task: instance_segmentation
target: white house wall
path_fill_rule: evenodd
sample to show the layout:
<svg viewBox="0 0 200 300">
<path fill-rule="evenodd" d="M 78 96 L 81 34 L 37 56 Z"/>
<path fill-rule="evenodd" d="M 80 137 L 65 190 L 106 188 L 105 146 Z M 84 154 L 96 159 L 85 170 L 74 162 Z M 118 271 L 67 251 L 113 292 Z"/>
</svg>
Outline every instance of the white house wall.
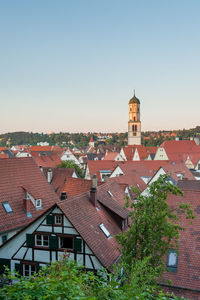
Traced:
<svg viewBox="0 0 200 300">
<path fill-rule="evenodd" d="M 157 151 L 155 155 L 154 160 L 169 160 L 169 159 L 164 148 L 160 147 L 157 149 Z"/>
<path fill-rule="evenodd" d="M 127 161 L 126 155 L 125 154 L 123 148 L 121 148 L 120 153 L 121 157 L 126 161 Z"/>
<path fill-rule="evenodd" d="M 77 158 L 75 157 L 69 149 L 67 149 L 61 157 L 61 160 L 64 161 L 72 161 L 80 167 L 81 167 L 81 165 Z"/>
<path fill-rule="evenodd" d="M 166 173 L 161 167 L 149 182 L 148 185 L 150 185 L 157 180 L 158 180 L 158 178 L 162 175 L 166 175 Z M 147 196 L 149 193 L 149 187 L 148 187 L 140 194 L 143 196 Z"/>
<path fill-rule="evenodd" d="M 85 175 L 85 179 L 90 180 L 91 179 L 89 170 L 88 163 L 86 168 Z"/>
<path fill-rule="evenodd" d="M 132 160 L 135 161 L 140 161 L 140 158 L 137 148 L 136 149 L 133 156 Z"/>
<path fill-rule="evenodd" d="M 110 178 L 116 177 L 122 175 L 124 175 L 123 171 L 121 170 L 120 166 L 117 166 L 110 176 Z"/>
</svg>

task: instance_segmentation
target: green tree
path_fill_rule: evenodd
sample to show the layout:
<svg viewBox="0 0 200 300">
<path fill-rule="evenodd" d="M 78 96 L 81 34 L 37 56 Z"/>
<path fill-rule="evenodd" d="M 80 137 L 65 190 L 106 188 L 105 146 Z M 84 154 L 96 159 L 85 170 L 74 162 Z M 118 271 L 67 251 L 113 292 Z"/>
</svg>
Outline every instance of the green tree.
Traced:
<svg viewBox="0 0 200 300">
<path fill-rule="evenodd" d="M 142 283 L 144 272 L 148 272 L 150 276 L 154 276 L 155 271 L 151 272 L 149 268 L 146 267 L 146 261 L 136 263 L 136 265 L 130 281 L 122 285 L 115 274 L 110 274 L 104 270 L 103 270 L 96 275 L 92 272 L 88 272 L 82 267 L 78 266 L 76 262 L 70 261 L 67 256 L 61 260 L 41 269 L 38 274 L 34 274 L 31 278 L 21 277 L 17 274 L 13 276 L 9 273 L 6 277 L 16 282 L 14 284 L 5 286 L 0 290 L 0 299 L 5 300 L 19 300 L 23 299 L 32 300 L 42 299 L 55 300 L 59 299 L 62 300 L 77 300 L 81 299 L 100 300 L 136 300 L 157 299 L 159 300 L 180 299 L 175 297 L 167 297 L 161 292 L 157 292 L 155 288 L 146 280 L 147 276 L 145 274 L 145 281 Z M 138 278 L 141 278 L 142 285 L 139 284 Z"/>
<path fill-rule="evenodd" d="M 74 161 L 68 160 L 70 161 L 61 161 L 63 162 L 56 167 L 61 168 L 70 168 L 75 169 L 76 173 L 77 174 L 79 178 L 83 178 L 84 177 L 83 174 L 82 170 L 78 165 L 73 162 Z"/>
<path fill-rule="evenodd" d="M 166 200 L 169 194 L 175 194 L 173 195 L 183 194 L 178 187 L 170 183 L 167 176 L 160 176 L 160 178 L 149 186 L 149 192 L 147 196 L 138 195 L 137 201 L 130 203 L 129 199 L 127 199 L 127 205 L 132 208 L 130 213 L 131 225 L 128 231 L 124 231 L 122 234 L 117 236 L 117 239 L 122 246 L 122 260 L 125 265 L 128 275 L 138 260 L 142 260 L 147 257 L 150 257 L 149 266 L 155 268 L 159 268 L 160 275 L 164 270 L 163 256 L 167 254 L 169 248 L 178 249 L 179 232 L 184 229 L 179 223 L 180 214 L 184 214 L 186 218 L 194 219 L 193 213 L 188 204 L 181 204 L 173 210 L 169 207 Z"/>
</svg>

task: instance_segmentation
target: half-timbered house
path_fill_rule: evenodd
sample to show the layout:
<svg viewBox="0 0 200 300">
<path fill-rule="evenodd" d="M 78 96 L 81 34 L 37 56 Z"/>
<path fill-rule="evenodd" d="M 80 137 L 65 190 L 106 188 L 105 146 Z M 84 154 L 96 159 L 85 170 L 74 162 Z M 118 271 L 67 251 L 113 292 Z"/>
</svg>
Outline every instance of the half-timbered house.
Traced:
<svg viewBox="0 0 200 300">
<path fill-rule="evenodd" d="M 94 177 L 92 187 L 90 191 L 74 197 L 70 199 L 65 199 L 61 200 L 55 204 L 44 213 L 0 247 L 0 266 L 7 265 L 13 270 L 15 269 L 25 276 L 30 276 L 41 267 L 62 258 L 64 254 L 69 256 L 69 259 L 77 261 L 79 265 L 84 265 L 86 269 L 96 271 L 104 267 L 110 271 L 113 264 L 119 259 L 120 255 L 119 246 L 114 236 L 127 228 L 128 228 L 128 219 L 129 213 L 127 209 L 123 208 L 124 204 L 124 191 L 116 182 L 106 183 L 97 188 L 97 181 Z"/>
</svg>

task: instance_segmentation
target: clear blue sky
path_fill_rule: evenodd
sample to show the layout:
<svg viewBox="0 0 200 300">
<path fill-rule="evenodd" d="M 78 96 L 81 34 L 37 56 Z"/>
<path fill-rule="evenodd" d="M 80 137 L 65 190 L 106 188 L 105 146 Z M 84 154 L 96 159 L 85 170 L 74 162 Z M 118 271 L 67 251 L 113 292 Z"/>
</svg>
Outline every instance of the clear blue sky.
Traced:
<svg viewBox="0 0 200 300">
<path fill-rule="evenodd" d="M 168 1 L 160 0 L 97 0 L 43 0 L 25 1 L 0 0 L 0 133 L 20 130 L 38 132 L 59 131 L 78 132 L 96 131 L 101 132 L 127 132 L 128 110 L 128 102 L 136 89 L 136 95 L 141 101 L 141 110 L 142 130 L 177 129 L 199 126 L 200 95 L 200 0 L 172 0 Z"/>
</svg>

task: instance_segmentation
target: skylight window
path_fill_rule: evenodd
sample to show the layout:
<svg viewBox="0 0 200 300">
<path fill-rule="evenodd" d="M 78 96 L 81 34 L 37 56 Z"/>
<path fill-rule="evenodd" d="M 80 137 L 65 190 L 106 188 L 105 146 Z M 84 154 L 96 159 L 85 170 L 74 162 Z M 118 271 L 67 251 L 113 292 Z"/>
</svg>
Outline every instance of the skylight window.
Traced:
<svg viewBox="0 0 200 300">
<path fill-rule="evenodd" d="M 106 236 L 107 238 L 111 237 L 111 234 L 110 233 L 106 228 L 103 223 L 99 225 L 100 228 Z"/>
<path fill-rule="evenodd" d="M 2 204 L 6 212 L 9 213 L 13 212 L 13 211 L 9 203 L 7 202 L 6 202 L 2 203 Z"/>
<path fill-rule="evenodd" d="M 113 197 L 113 195 L 109 189 L 108 191 L 107 191 L 110 196 Z"/>
</svg>

